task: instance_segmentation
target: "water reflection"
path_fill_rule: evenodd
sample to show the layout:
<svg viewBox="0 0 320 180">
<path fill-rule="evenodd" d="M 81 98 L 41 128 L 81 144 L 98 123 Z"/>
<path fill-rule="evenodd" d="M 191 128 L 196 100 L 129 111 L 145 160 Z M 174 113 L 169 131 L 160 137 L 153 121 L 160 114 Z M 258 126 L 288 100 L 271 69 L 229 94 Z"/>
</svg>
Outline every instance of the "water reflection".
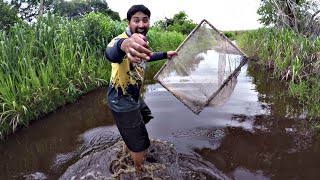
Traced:
<svg viewBox="0 0 320 180">
<path fill-rule="evenodd" d="M 70 154 L 65 157 L 69 164 L 62 164 L 62 166 L 58 168 L 50 168 L 54 162 L 57 155 L 75 151 L 81 144 L 81 139 L 79 139 L 79 135 L 85 132 L 86 130 L 100 126 L 112 125 L 113 123 L 111 116 L 104 101 L 105 93 L 105 89 L 100 89 L 82 97 L 81 99 L 73 104 L 70 104 L 43 118 L 31 124 L 29 128 L 23 129 L 10 136 L 4 141 L 0 143 L 0 179 L 7 179 L 18 178 L 25 179 L 22 177 L 29 174 L 36 176 L 43 173 L 53 179 L 56 179 L 65 169 L 69 165 L 74 161 L 74 154 Z"/>
<path fill-rule="evenodd" d="M 320 179 L 320 166 L 318 163 L 320 159 L 319 141 L 313 137 L 312 129 L 305 119 L 305 111 L 298 106 L 294 99 L 288 97 L 286 93 L 286 87 L 283 87 L 282 83 L 274 79 L 271 79 L 269 75 L 252 65 L 247 71 L 255 78 L 246 75 L 247 67 L 246 65 L 238 76 L 238 83 L 233 92 L 229 100 L 223 106 L 204 109 L 202 113 L 197 116 L 187 111 L 183 104 L 176 101 L 174 97 L 168 93 L 165 89 L 158 85 L 148 85 L 150 91 L 146 95 L 151 103 L 148 104 L 154 111 L 156 121 L 150 122 L 152 135 L 169 139 L 176 145 L 179 152 L 185 154 L 195 154 L 204 159 L 207 164 L 212 164 L 225 175 L 233 179 Z M 220 138 L 209 138 L 218 132 L 222 132 Z M 157 96 L 163 97 L 160 100 Z"/>
<path fill-rule="evenodd" d="M 230 177 L 237 179 L 253 179 L 257 178 L 268 179 L 319 179 L 320 175 L 318 171 L 320 167 L 317 162 L 320 160 L 319 151 L 319 143 L 314 141 L 308 129 L 304 127 L 303 123 L 299 120 L 291 119 L 271 119 L 274 117 L 268 116 L 258 116 L 254 118 L 257 123 L 255 123 L 255 131 L 251 132 L 240 128 L 236 128 L 228 127 L 228 132 L 217 149 L 207 148 L 195 148 L 195 152 L 199 153 L 203 158 L 212 163 L 220 170 Z M 286 128 L 290 127 L 296 130 L 288 132 Z M 270 126 L 269 121 L 279 122 Z"/>
<path fill-rule="evenodd" d="M 256 91 L 259 92 L 258 97 L 258 101 L 264 104 L 266 109 L 273 115 L 277 117 L 279 116 L 290 117 L 295 117 L 306 118 L 306 110 L 301 107 L 298 103 L 297 99 L 291 98 L 288 96 L 288 92 L 283 90 L 287 88 L 284 86 L 284 82 L 282 82 L 277 79 L 272 77 L 272 73 L 264 70 L 260 67 L 253 64 L 253 65 L 249 66 L 248 71 L 248 75 L 255 77 L 252 83 L 256 85 Z"/>
</svg>

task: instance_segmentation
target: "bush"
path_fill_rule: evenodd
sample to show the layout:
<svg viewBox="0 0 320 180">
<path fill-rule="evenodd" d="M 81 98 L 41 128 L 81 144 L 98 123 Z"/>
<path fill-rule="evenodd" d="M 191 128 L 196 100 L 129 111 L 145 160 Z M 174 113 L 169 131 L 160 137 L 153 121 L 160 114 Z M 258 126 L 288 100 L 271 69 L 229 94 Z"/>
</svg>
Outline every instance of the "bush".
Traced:
<svg viewBox="0 0 320 180">
<path fill-rule="evenodd" d="M 233 32 L 223 32 L 223 33 L 228 39 L 232 40 L 232 41 L 236 39 L 236 34 Z"/>
<path fill-rule="evenodd" d="M 95 46 L 100 49 L 104 49 L 111 40 L 114 37 L 121 33 L 125 30 L 126 26 L 125 22 L 121 21 L 114 21 L 109 17 L 103 14 L 99 13 L 89 13 L 91 14 L 87 14 L 82 18 L 80 20 L 84 29 L 84 34 L 87 38 L 89 42 L 90 45 Z"/>
</svg>

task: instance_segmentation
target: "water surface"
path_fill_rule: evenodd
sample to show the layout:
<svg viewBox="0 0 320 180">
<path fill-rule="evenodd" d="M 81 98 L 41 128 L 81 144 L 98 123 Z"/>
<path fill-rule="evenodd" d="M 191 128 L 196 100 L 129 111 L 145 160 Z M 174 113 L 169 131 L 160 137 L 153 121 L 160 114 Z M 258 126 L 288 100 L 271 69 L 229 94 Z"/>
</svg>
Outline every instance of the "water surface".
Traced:
<svg viewBox="0 0 320 180">
<path fill-rule="evenodd" d="M 288 97 L 281 82 L 271 79 L 268 74 L 254 67 L 249 68 L 246 64 L 237 78 L 237 83 L 233 92 L 224 106 L 207 107 L 197 116 L 159 84 L 152 84 L 152 80 L 147 76 L 147 84 L 144 88 L 145 101 L 150 107 L 155 118 L 147 126 L 150 137 L 173 143 L 177 151 L 185 161 L 190 170 L 199 172 L 204 175 L 195 177 L 199 179 L 215 179 L 215 175 L 219 174 L 229 178 L 242 180 L 255 179 L 320 179 L 320 145 L 318 140 L 314 138 L 312 131 L 307 122 L 304 110 L 298 106 L 295 100 Z M 105 102 L 106 94 L 106 88 L 101 88 L 84 96 L 76 102 L 65 106 L 33 123 L 29 127 L 18 131 L 0 143 L 0 179 L 58 179 L 70 165 L 99 146 L 100 140 L 108 141 L 111 147 L 119 138 L 109 110 Z"/>
</svg>

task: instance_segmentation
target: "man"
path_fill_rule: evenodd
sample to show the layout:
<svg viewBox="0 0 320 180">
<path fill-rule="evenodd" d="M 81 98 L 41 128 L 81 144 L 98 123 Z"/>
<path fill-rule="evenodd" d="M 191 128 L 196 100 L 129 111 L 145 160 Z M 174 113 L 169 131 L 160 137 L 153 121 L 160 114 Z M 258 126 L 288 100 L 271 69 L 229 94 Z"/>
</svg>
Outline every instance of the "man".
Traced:
<svg viewBox="0 0 320 180">
<path fill-rule="evenodd" d="M 108 60 L 111 61 L 112 70 L 109 87 L 108 88 L 108 104 L 110 107 L 113 117 L 126 146 L 131 152 L 131 156 L 133 160 L 136 170 L 141 170 L 144 161 L 145 151 L 150 145 L 150 141 L 148 135 L 145 125 L 147 123 L 153 118 L 149 108 L 140 96 L 140 89 L 143 81 L 145 65 L 145 61 L 153 61 L 167 58 L 170 59 L 178 53 L 176 51 L 160 52 L 152 52 L 148 49 L 147 34 L 150 24 L 150 10 L 143 5 L 134 5 L 127 11 L 127 20 L 128 26 L 125 32 L 113 39 L 108 45 L 105 55 Z"/>
</svg>

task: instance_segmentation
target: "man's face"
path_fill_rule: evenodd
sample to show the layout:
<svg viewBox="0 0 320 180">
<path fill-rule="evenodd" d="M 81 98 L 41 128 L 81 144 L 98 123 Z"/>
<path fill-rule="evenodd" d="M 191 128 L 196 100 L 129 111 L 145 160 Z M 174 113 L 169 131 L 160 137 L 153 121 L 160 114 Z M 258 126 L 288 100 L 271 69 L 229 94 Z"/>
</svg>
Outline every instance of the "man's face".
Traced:
<svg viewBox="0 0 320 180">
<path fill-rule="evenodd" d="M 131 18 L 131 19 L 128 23 L 128 25 L 132 34 L 135 33 L 139 33 L 145 35 L 146 35 L 149 29 L 149 22 L 150 24 L 149 16 L 141 12 L 136 12 Z"/>
</svg>

